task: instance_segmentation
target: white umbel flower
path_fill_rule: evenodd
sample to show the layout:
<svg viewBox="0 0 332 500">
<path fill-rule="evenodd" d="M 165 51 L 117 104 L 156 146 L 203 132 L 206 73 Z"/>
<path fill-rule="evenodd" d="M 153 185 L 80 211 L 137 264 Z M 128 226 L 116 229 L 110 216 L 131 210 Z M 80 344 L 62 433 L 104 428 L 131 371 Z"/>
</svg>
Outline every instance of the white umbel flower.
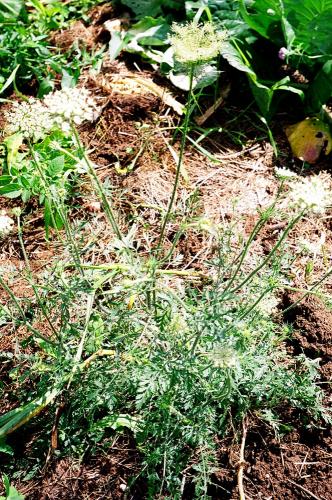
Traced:
<svg viewBox="0 0 332 500">
<path fill-rule="evenodd" d="M 213 352 L 208 353 L 208 357 L 210 358 L 213 363 L 215 367 L 226 369 L 231 369 L 235 368 L 239 364 L 239 360 L 238 356 L 236 352 L 233 348 L 229 347 L 223 347 L 221 348 L 216 348 Z"/>
<path fill-rule="evenodd" d="M 291 206 L 317 214 L 323 214 L 327 207 L 331 206 L 332 202 L 331 180 L 331 176 L 322 174 L 314 175 L 309 178 L 304 178 L 290 184 L 289 201 Z"/>
<path fill-rule="evenodd" d="M 277 178 L 284 180 L 294 179 L 298 177 L 297 174 L 289 169 L 282 167 L 275 167 L 274 171 Z"/>
<path fill-rule="evenodd" d="M 0 214 L 0 238 L 3 238 L 7 236 L 12 231 L 14 224 L 14 220 L 8 216 L 3 214 Z"/>
<path fill-rule="evenodd" d="M 280 299 L 276 297 L 272 294 L 268 294 L 263 297 L 263 298 L 257 305 L 257 309 L 263 314 L 266 316 L 269 316 L 276 313 L 278 309 L 278 305 L 280 304 Z"/>
<path fill-rule="evenodd" d="M 85 121 L 94 121 L 96 114 L 96 106 L 94 101 L 87 90 L 82 88 L 66 88 L 47 95 L 44 99 L 43 103 L 47 106 L 49 113 L 59 128 L 66 132 L 70 129 L 70 124 L 80 125 Z"/>
<path fill-rule="evenodd" d="M 44 138 L 50 131 L 53 128 L 54 124 L 47 109 L 41 101 L 31 97 L 28 101 L 20 102 L 14 102 L 10 111 L 5 113 L 6 125 L 4 131 L 6 135 L 9 135 L 20 132 L 26 140 L 27 139 L 36 142 Z"/>
<path fill-rule="evenodd" d="M 185 64 L 200 64 L 205 63 L 217 57 L 220 52 L 222 44 L 226 37 L 226 32 L 217 32 L 212 22 L 209 22 L 201 25 L 194 21 L 185 24 L 178 24 L 174 23 L 172 26 L 172 33 L 170 39 L 171 46 L 173 47 L 175 59 L 179 62 Z"/>
</svg>

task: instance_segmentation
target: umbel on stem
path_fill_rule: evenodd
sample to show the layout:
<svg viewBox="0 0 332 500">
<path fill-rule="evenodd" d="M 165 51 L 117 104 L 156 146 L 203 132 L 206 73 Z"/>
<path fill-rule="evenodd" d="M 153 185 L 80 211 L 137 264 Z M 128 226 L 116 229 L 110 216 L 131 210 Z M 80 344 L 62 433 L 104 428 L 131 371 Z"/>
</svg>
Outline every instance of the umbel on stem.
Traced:
<svg viewBox="0 0 332 500">
<path fill-rule="evenodd" d="M 192 105 L 194 94 L 194 85 L 193 85 L 195 73 L 205 64 L 218 56 L 220 52 L 222 44 L 226 37 L 226 32 L 217 32 L 212 22 L 201 24 L 195 21 L 184 24 L 173 23 L 172 30 L 169 40 L 174 53 L 174 59 L 179 63 L 184 66 L 189 78 L 189 90 L 185 118 L 182 129 L 182 136 L 176 172 L 172 193 L 164 220 L 162 225 L 157 248 L 157 256 L 159 253 L 164 239 L 166 227 L 169 220 L 176 197 L 186 141 L 189 123 L 192 110 Z"/>
</svg>

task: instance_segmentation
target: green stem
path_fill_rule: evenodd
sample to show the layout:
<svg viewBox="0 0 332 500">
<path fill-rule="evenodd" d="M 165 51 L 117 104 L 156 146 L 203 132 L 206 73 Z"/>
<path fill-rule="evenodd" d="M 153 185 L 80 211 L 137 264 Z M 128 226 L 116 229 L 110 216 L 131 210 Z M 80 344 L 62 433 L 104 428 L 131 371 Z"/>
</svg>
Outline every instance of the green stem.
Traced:
<svg viewBox="0 0 332 500">
<path fill-rule="evenodd" d="M 235 293 L 239 290 L 251 280 L 271 259 L 281 245 L 291 230 L 297 223 L 302 217 L 305 211 L 303 211 L 289 223 L 284 232 L 274 247 L 268 255 L 259 266 L 256 267 L 242 282 L 229 292 L 231 294 Z"/>
<path fill-rule="evenodd" d="M 119 240 L 123 242 L 123 238 L 114 215 L 112 208 L 104 192 L 103 187 L 99 180 L 98 176 L 96 174 L 95 170 L 86 154 L 85 150 L 80 140 L 76 127 L 72 124 L 72 129 L 75 139 L 77 145 L 81 155 L 85 162 L 88 168 L 89 173 L 95 181 L 98 191 L 103 203 L 105 211 L 113 230 Z"/>
<path fill-rule="evenodd" d="M 56 338 L 59 338 L 58 332 L 56 330 L 49 317 L 45 307 L 41 299 L 37 288 L 34 282 L 32 277 L 32 273 L 28 257 L 26 253 L 25 247 L 22 236 L 22 230 L 20 220 L 20 216 L 18 216 L 17 219 L 18 233 L 18 237 L 22 252 L 25 264 L 29 279 L 29 283 L 31 284 L 33 291 L 38 303 L 43 315 L 50 327 L 52 332 Z"/>
<path fill-rule="evenodd" d="M 80 254 L 75 241 L 72 234 L 70 226 L 68 222 L 67 216 L 65 212 L 62 207 L 62 203 L 60 199 L 56 199 L 57 206 L 57 210 L 60 215 L 64 225 L 66 232 L 71 244 L 72 252 L 73 259 L 75 263 L 77 268 L 82 276 L 85 276 L 81 268 Z M 29 150 L 35 165 L 44 184 L 45 194 L 51 208 L 52 206 L 52 201 L 54 201 L 51 193 L 49 189 L 48 183 L 43 171 L 36 156 L 32 146 L 29 141 Z M 56 230 L 60 240 L 63 245 L 65 244 L 58 230 L 57 225 L 52 210 L 50 210 L 51 219 L 55 230 Z"/>
<path fill-rule="evenodd" d="M 27 320 L 25 316 L 25 313 L 14 294 L 4 281 L 0 275 L 0 286 L 3 286 L 2 287 L 12 300 L 21 316 L 24 324 L 28 329 L 30 331 L 37 337 L 50 344 L 54 346 L 57 344 L 51 340 L 43 335 L 30 324 Z"/>
<path fill-rule="evenodd" d="M 314 293 L 314 290 L 325 281 L 328 277 L 332 275 L 332 268 L 330 268 L 324 275 L 297 300 L 281 312 L 284 314 L 297 305 L 304 299 L 309 295 Z"/>
<path fill-rule="evenodd" d="M 169 221 L 174 202 L 176 197 L 179 181 L 185 148 L 187 137 L 187 133 L 189 125 L 189 122 L 192 110 L 191 109 L 191 105 L 193 97 L 193 83 L 195 66 L 194 64 L 190 66 L 189 81 L 189 94 L 187 106 L 187 110 L 184 121 L 183 130 L 179 155 L 175 178 L 172 192 L 171 197 L 165 217 L 162 225 L 158 242 L 156 250 L 156 255 L 158 256 L 160 252 L 162 244 L 164 239 L 166 227 Z"/>
</svg>

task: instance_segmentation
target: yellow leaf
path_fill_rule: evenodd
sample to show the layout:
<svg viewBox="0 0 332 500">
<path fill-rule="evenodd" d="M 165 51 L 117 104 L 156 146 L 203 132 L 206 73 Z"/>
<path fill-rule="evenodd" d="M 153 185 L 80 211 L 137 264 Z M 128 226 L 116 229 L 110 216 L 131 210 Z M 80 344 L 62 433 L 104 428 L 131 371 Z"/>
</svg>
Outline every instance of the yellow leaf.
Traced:
<svg viewBox="0 0 332 500">
<path fill-rule="evenodd" d="M 317 118 L 313 117 L 314 118 L 308 118 L 298 123 L 287 127 L 285 131 L 294 156 L 309 163 L 314 164 L 322 154 L 327 155 L 332 151 L 332 139 L 329 126 Z"/>
</svg>

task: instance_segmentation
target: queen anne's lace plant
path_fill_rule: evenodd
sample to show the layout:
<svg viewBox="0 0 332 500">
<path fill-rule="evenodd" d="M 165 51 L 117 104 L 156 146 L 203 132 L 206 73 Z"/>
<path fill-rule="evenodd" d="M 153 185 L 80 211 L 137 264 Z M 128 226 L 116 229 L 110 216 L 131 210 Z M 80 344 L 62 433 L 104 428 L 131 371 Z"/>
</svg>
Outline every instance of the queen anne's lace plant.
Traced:
<svg viewBox="0 0 332 500">
<path fill-rule="evenodd" d="M 59 128 L 66 132 L 70 129 L 70 125 L 72 121 L 75 125 L 79 125 L 85 121 L 94 121 L 96 110 L 96 106 L 94 101 L 87 90 L 82 88 L 66 88 L 47 95 L 44 99 L 44 103 L 47 107 L 50 115 Z"/>
<path fill-rule="evenodd" d="M 315 213 L 316 214 L 323 214 L 328 206 L 332 206 L 331 177 L 323 174 L 317 174 L 319 175 L 314 175 L 309 178 L 304 178 L 291 183 L 290 184 L 289 198 L 290 206 Z"/>
<path fill-rule="evenodd" d="M 50 132 L 54 125 L 54 123 L 45 105 L 41 101 L 31 97 L 28 101 L 20 102 L 14 102 L 10 111 L 5 113 L 6 125 L 4 131 L 6 135 L 10 135 L 19 132 L 23 135 L 24 138 L 36 142 L 42 139 Z"/>
<path fill-rule="evenodd" d="M 0 214 L 0 238 L 4 238 L 5 237 L 12 231 L 14 224 L 14 220 L 8 216 L 3 214 Z"/>
<path fill-rule="evenodd" d="M 222 44 L 226 37 L 225 32 L 217 32 L 213 24 L 209 22 L 201 25 L 194 21 L 182 25 L 174 23 L 172 26 L 172 30 L 173 34 L 170 37 L 171 46 L 173 47 L 175 59 L 179 62 L 185 64 L 200 64 L 205 63 L 217 57 L 220 52 Z"/>
</svg>

